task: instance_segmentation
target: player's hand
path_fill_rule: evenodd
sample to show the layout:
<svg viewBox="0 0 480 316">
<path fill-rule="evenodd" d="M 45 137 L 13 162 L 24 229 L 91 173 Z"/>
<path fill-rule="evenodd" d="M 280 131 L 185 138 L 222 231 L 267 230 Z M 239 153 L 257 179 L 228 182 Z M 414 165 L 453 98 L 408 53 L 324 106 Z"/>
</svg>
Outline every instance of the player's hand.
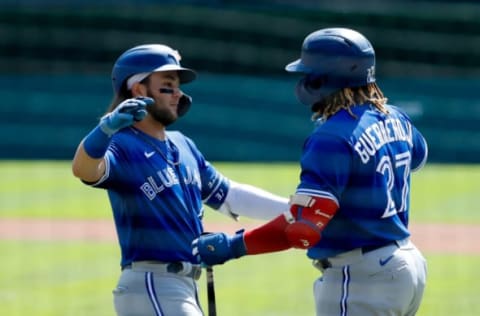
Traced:
<svg viewBox="0 0 480 316">
<path fill-rule="evenodd" d="M 137 97 L 135 98 L 128 99 L 119 104 L 115 110 L 109 113 L 102 118 L 100 122 L 100 126 L 103 132 L 110 136 L 117 132 L 119 130 L 125 127 L 132 125 L 136 121 L 140 121 L 146 116 L 147 112 L 146 107 L 150 105 L 154 104 L 154 99 L 147 97 Z"/>
<path fill-rule="evenodd" d="M 197 261 L 206 266 L 211 266 L 223 263 L 231 259 L 240 257 L 246 255 L 246 249 L 243 237 L 243 230 L 237 232 L 234 236 L 228 236 L 223 233 L 212 233 L 203 235 L 196 239 L 192 243 L 192 253 L 197 259 Z"/>
</svg>

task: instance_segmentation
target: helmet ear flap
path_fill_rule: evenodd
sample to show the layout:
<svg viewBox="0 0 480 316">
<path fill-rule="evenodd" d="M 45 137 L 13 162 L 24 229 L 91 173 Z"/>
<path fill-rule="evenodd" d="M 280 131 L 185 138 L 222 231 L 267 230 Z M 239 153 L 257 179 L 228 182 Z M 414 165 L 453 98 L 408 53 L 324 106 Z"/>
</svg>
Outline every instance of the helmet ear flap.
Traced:
<svg viewBox="0 0 480 316">
<path fill-rule="evenodd" d="M 306 76 L 305 76 L 297 82 L 295 90 L 295 93 L 299 102 L 300 102 L 305 105 L 310 106 L 322 100 L 324 97 L 321 91 L 321 89 L 313 89 L 310 84 L 309 84 Z"/>
<path fill-rule="evenodd" d="M 192 97 L 184 93 L 182 93 L 184 94 L 180 97 L 177 110 L 177 115 L 180 117 L 186 114 L 190 108 L 192 103 Z"/>
</svg>

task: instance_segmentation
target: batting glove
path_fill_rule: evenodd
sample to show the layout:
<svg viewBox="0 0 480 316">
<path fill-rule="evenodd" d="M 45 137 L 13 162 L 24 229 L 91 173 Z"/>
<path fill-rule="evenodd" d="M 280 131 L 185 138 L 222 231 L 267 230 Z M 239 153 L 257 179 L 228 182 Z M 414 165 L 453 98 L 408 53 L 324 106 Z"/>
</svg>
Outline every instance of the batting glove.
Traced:
<svg viewBox="0 0 480 316">
<path fill-rule="evenodd" d="M 155 103 L 152 98 L 144 97 L 136 97 L 138 98 L 128 99 L 119 104 L 115 110 L 102 117 L 99 124 L 86 136 L 83 142 L 84 149 L 89 156 L 96 159 L 103 157 L 107 150 L 111 140 L 111 136 L 122 128 L 132 125 L 136 121 L 140 121 L 147 115 L 146 107 Z"/>
<path fill-rule="evenodd" d="M 110 137 L 119 130 L 125 127 L 132 125 L 136 121 L 140 121 L 147 115 L 146 107 L 155 103 L 152 98 L 144 97 L 138 97 L 136 98 L 128 99 L 119 104 L 113 112 L 109 113 L 102 118 L 99 125 L 101 129 L 104 133 Z"/>
<path fill-rule="evenodd" d="M 236 232 L 235 236 L 228 236 L 223 233 L 212 233 L 203 235 L 196 239 L 192 243 L 192 253 L 200 263 L 207 266 L 211 266 L 225 263 L 226 261 L 246 255 L 246 249 L 243 237 L 243 230 Z"/>
</svg>

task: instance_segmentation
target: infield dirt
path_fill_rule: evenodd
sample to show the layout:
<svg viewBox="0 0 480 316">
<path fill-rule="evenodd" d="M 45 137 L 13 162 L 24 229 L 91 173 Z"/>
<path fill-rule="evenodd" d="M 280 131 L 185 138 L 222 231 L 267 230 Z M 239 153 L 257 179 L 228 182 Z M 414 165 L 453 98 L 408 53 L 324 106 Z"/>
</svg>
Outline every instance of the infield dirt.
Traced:
<svg viewBox="0 0 480 316">
<path fill-rule="evenodd" d="M 0 219 L 0 239 L 9 240 L 31 240 L 44 241 L 67 240 L 116 242 L 117 238 L 113 221 L 107 220 L 58 220 L 36 219 Z M 412 235 L 412 239 L 419 249 L 427 253 L 480 254 L 480 225 L 425 223 L 412 223 L 410 228 Z M 220 231 L 232 233 L 242 228 L 252 228 L 261 224 L 261 222 L 253 222 L 211 223 L 207 221 L 205 225 L 205 231 L 215 232 Z"/>
</svg>

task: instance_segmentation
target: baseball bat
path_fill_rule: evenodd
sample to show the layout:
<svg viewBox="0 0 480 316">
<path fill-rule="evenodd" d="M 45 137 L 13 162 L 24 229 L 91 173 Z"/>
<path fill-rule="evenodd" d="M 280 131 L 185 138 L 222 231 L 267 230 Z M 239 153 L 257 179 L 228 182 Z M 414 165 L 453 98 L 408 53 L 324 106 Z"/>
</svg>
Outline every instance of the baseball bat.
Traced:
<svg viewBox="0 0 480 316">
<path fill-rule="evenodd" d="M 211 316 L 216 316 L 216 301 L 215 296 L 214 279 L 213 268 L 209 265 L 206 269 L 207 290 L 208 304 L 208 315 Z"/>
</svg>

